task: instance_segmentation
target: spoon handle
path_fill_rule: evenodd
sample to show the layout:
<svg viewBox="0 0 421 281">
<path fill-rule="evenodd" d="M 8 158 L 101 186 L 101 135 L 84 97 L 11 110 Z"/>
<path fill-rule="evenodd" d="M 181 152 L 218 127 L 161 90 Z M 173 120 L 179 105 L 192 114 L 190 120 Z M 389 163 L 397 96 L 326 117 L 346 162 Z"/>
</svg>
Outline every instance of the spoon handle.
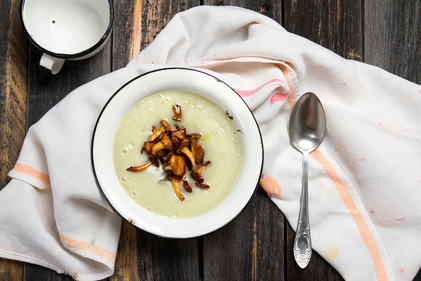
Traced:
<svg viewBox="0 0 421 281">
<path fill-rule="evenodd" d="M 303 153 L 303 168 L 302 185 L 301 202 L 298 222 L 294 244 L 293 248 L 295 261 L 301 268 L 305 268 L 308 264 L 310 260 L 312 252 L 309 217 L 308 200 L 308 159 L 309 153 Z"/>
</svg>

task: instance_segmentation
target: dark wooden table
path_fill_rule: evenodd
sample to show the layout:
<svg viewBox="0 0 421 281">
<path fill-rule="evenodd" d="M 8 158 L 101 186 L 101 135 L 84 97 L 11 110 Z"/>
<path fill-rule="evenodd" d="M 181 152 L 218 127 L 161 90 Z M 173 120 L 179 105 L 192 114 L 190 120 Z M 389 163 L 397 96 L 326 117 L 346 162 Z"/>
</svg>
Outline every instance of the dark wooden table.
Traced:
<svg viewBox="0 0 421 281">
<path fill-rule="evenodd" d="M 345 58 L 373 64 L 411 81 L 421 84 L 421 1 L 369 0 L 315 0 L 311 1 L 297 0 L 144 0 L 114 0 L 115 18 L 112 39 L 99 54 L 87 60 L 78 62 L 66 62 L 61 72 L 55 78 L 40 71 L 38 65 L 41 54 L 26 38 L 19 17 L 20 0 L 0 0 L 0 143 L 1 175 L 0 190 L 10 181 L 6 174 L 14 165 L 27 130 L 33 124 L 72 90 L 96 78 L 125 66 L 133 56 L 146 47 L 176 13 L 197 5 L 235 5 L 259 12 L 277 21 L 289 31 L 305 37 L 331 50 Z M 136 229 L 126 223 L 122 223 L 122 232 L 117 257 L 115 274 L 109 280 L 342 280 L 341 276 L 315 252 L 308 267 L 303 271 L 295 264 L 292 254 L 294 232 L 282 214 L 259 187 L 257 192 L 243 212 L 233 222 L 216 232 L 201 238 L 182 240 L 171 240 L 163 239 Z M 0 258 L 0 280 L 72 280 L 67 276 L 59 275 L 52 271 L 38 266 Z M 414 279 L 421 280 L 421 273 Z"/>
</svg>

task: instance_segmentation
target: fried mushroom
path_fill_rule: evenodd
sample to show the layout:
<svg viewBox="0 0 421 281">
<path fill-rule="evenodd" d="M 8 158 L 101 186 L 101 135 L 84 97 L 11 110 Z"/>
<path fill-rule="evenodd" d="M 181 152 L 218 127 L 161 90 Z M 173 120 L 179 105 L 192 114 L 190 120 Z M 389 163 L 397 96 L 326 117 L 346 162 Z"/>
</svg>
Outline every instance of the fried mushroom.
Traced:
<svg viewBox="0 0 421 281">
<path fill-rule="evenodd" d="M 171 118 L 176 121 L 180 121 L 182 118 L 182 113 L 181 106 L 177 104 L 174 104 L 172 109 L 173 109 L 174 116 Z"/>
<path fill-rule="evenodd" d="M 195 133 L 191 134 L 187 134 L 186 129 L 175 124 L 175 129 L 172 130 L 170 124 L 165 120 L 160 120 L 161 126 L 158 130 L 153 125 L 152 133 L 144 143 L 140 153 L 147 152 L 149 161 L 142 165 L 134 167 L 131 166 L 126 170 L 136 172 L 143 171 L 152 165 L 159 167 L 161 165 L 166 174 L 165 178 L 160 181 L 170 181 L 177 198 L 182 201 L 186 198 L 181 190 L 180 183 L 182 183 L 183 187 L 186 192 L 192 192 L 193 190 L 187 178 L 190 170 L 190 176 L 195 182 L 196 186 L 202 189 L 208 189 L 209 185 L 204 183 L 202 173 L 211 162 L 209 161 L 203 164 L 204 160 L 204 147 L 197 142 L 202 135 Z M 173 111 L 174 113 L 173 120 L 180 121 L 182 117 L 181 105 L 173 105 Z"/>
</svg>

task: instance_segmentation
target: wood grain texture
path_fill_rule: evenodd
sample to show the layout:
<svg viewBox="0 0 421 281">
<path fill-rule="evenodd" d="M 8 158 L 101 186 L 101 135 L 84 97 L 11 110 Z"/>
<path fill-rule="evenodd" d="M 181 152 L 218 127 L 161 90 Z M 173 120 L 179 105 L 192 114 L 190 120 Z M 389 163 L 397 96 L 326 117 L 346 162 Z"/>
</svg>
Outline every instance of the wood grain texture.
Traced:
<svg viewBox="0 0 421 281">
<path fill-rule="evenodd" d="M 172 18 L 177 13 L 188 9 L 192 7 L 200 5 L 200 0 L 181 0 L 177 1 L 155 0 L 144 0 L 143 4 L 142 13 L 141 32 L 138 36 L 138 41 L 140 38 L 140 48 L 141 50 L 148 46 Z"/>
<path fill-rule="evenodd" d="M 151 234 L 138 230 L 137 235 L 138 275 L 140 280 L 199 280 L 199 243 L 198 239 L 171 239 L 161 238 Z"/>
<path fill-rule="evenodd" d="M 114 12 L 115 10 L 112 40 L 113 38 L 112 51 L 112 69 L 116 70 L 126 66 L 129 61 L 139 52 L 141 43 L 140 34 L 142 20 L 143 0 L 129 1 L 114 1 Z"/>
<path fill-rule="evenodd" d="M 416 83 L 421 84 L 421 1 L 413 0 L 403 2 L 399 1 L 388 0 L 384 1 L 365 1 L 364 13 L 365 29 L 365 33 L 364 40 L 365 44 L 364 53 L 364 61 L 370 64 L 378 66 L 392 73 Z"/>
<path fill-rule="evenodd" d="M 272 203 L 266 193 L 259 187 L 249 203 L 239 216 L 226 226 L 215 232 L 204 237 L 204 280 L 284 280 L 285 276 L 284 267 L 284 217 L 277 207 Z"/>
<path fill-rule="evenodd" d="M 387 0 L 388 1 L 365 1 L 364 11 L 365 10 L 364 62 L 380 67 L 390 72 L 415 83 L 421 84 L 421 1 L 413 0 L 404 2 Z M 421 281 L 421 271 L 415 276 L 414 281 Z"/>
<path fill-rule="evenodd" d="M 39 68 L 39 61 L 42 53 L 32 45 L 29 46 L 28 77 L 28 89 L 27 110 L 28 114 L 27 121 L 27 129 L 40 119 L 46 112 L 60 101 L 73 90 L 82 85 L 110 72 L 111 70 L 111 41 L 109 41 L 102 51 L 88 59 L 80 61 L 66 61 L 62 69 L 57 75 L 53 75 L 42 72 Z M 61 275 L 51 270 L 36 265 L 24 264 L 23 277 L 23 281 L 42 280 L 74 280 L 69 276 Z"/>
<path fill-rule="evenodd" d="M 259 187 L 249 203 L 240 215 L 228 225 L 212 234 L 205 236 L 203 253 L 204 257 L 203 274 L 203 280 L 285 280 L 284 255 L 284 217 L 277 207 L 272 203 L 264 191 Z M 282 7 L 280 1 L 243 1 L 239 0 L 223 1 L 205 1 L 204 5 L 233 5 L 256 11 L 270 17 L 280 24 L 282 19 Z"/>
<path fill-rule="evenodd" d="M 4 259 L 0 258 L 0 281 L 21 281 L 22 279 L 22 275 L 23 263 L 18 261 Z"/>
<path fill-rule="evenodd" d="M 180 240 L 169 240 L 157 237 L 136 229 L 124 222 L 116 262 L 116 270 L 109 280 L 197 280 L 199 275 L 198 258 L 198 239 Z M 136 55 L 150 44 L 156 36 L 176 13 L 198 5 L 200 1 L 165 1 L 161 0 L 149 1 L 136 0 L 136 1 L 114 1 L 115 17 L 112 52 L 112 69 L 116 70 L 126 65 Z M 172 256 L 164 255 L 166 259 L 160 259 L 163 250 Z"/>
<path fill-rule="evenodd" d="M 8 171 L 11 170 L 17 159 L 22 145 L 25 134 L 25 129 L 27 86 L 27 43 L 26 36 L 20 23 L 19 12 L 20 1 L 1 1 L 0 4 L 0 107 L 0 161 L 1 165 L 0 180 L 0 191 L 10 180 L 7 176 Z M 22 271 L 23 265 L 21 262 L 10 260 L 0 258 L 0 281 L 17 281 L 22 279 Z"/>
<path fill-rule="evenodd" d="M 112 71 L 125 67 L 129 61 L 136 55 L 140 48 L 140 40 L 139 36 L 141 25 L 141 18 L 142 14 L 143 0 L 129 1 L 114 1 L 114 21 L 112 39 Z M 123 221 L 122 224 L 121 234 L 119 242 L 114 274 L 110 277 L 110 281 L 125 281 L 140 280 L 138 273 L 138 249 L 136 239 L 137 230 L 127 222 Z"/>
<path fill-rule="evenodd" d="M 363 57 L 363 7 L 362 1 L 325 1 L 324 0 L 311 2 L 305 1 L 284 1 L 284 15 L 283 26 L 289 31 L 304 37 L 327 48 L 345 58 L 362 61 Z M 323 276 L 323 280 L 342 280 L 342 277 L 324 260 L 314 251 L 309 265 L 303 270 L 297 266 L 292 253 L 295 235 L 295 231 L 288 225 L 286 239 L 287 246 L 286 251 L 287 280 L 293 280 L 295 277 L 298 280 L 316 280 L 319 276 Z M 296 222 L 291 222 L 295 229 Z"/>
<path fill-rule="evenodd" d="M 325 0 L 308 2 L 310 1 L 298 0 L 300 1 L 284 1 L 284 12 L 283 25 L 288 31 L 302 36 L 332 51 L 345 58 L 362 61 L 363 53 L 363 1 L 342 0 L 334 1 Z"/>
<path fill-rule="evenodd" d="M 85 60 L 79 61 L 66 61 L 61 71 L 56 75 L 42 72 L 39 68 L 39 63 L 42 53 L 31 44 L 29 48 L 28 83 L 28 109 L 27 128 L 36 122 L 51 108 L 64 98 L 69 93 L 80 86 L 110 72 L 111 70 L 111 39 L 102 50 L 94 56 Z"/>
<path fill-rule="evenodd" d="M 17 159 L 25 134 L 26 101 L 27 93 L 27 42 L 25 32 L 20 24 L 19 11 L 19 5 L 20 1 L 2 1 L 0 4 L 0 28 L 2 31 L 0 34 L 0 148 L 2 152 L 0 155 L 1 167 L 1 176 L 0 189 L 4 187 L 8 181 L 7 174 L 14 164 Z"/>
<path fill-rule="evenodd" d="M 113 57 L 113 70 L 123 67 L 136 55 L 150 44 L 171 19 L 178 13 L 193 7 L 200 5 L 200 0 L 194 0 L 167 1 L 163 0 L 142 0 L 128 1 L 117 1 L 114 3 L 115 17 L 113 39 L 113 47 L 112 51 Z"/>
<path fill-rule="evenodd" d="M 113 275 L 108 279 L 111 281 L 125 281 L 140 280 L 138 272 L 138 260 L 137 251 L 136 232 L 137 232 L 136 228 L 127 222 L 123 220 L 120 238 L 118 248 L 115 267 L 115 271 Z"/>
</svg>

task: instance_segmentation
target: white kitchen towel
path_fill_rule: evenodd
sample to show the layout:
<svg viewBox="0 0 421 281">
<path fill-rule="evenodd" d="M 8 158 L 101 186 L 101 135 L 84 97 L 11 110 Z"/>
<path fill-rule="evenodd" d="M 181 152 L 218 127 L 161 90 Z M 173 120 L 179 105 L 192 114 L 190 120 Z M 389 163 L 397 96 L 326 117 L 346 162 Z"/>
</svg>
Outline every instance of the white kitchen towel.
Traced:
<svg viewBox="0 0 421 281">
<path fill-rule="evenodd" d="M 327 134 L 320 148 L 313 152 L 309 160 L 309 201 L 313 248 L 335 268 L 347 280 L 412 280 L 421 266 L 421 206 L 420 202 L 421 194 L 421 86 L 402 79 L 383 70 L 363 63 L 345 59 L 310 41 L 288 32 L 277 23 L 265 16 L 242 8 L 201 6 L 177 14 L 149 46 L 138 55 L 124 68 L 90 82 L 72 92 L 29 129 L 19 159 L 9 175 L 13 180 L 0 192 L 0 256 L 38 264 L 76 277 L 80 280 L 100 279 L 112 275 L 120 229 L 120 219 L 112 210 L 98 189 L 91 167 L 90 153 L 93 128 L 101 109 L 114 92 L 131 79 L 150 70 L 168 66 L 195 67 L 216 76 L 233 87 L 251 108 L 260 126 L 264 141 L 265 161 L 261 185 L 295 229 L 298 216 L 301 188 L 301 154 L 290 146 L 287 129 L 291 109 L 303 93 L 310 91 L 318 95 L 326 111 L 327 123 Z"/>
</svg>

